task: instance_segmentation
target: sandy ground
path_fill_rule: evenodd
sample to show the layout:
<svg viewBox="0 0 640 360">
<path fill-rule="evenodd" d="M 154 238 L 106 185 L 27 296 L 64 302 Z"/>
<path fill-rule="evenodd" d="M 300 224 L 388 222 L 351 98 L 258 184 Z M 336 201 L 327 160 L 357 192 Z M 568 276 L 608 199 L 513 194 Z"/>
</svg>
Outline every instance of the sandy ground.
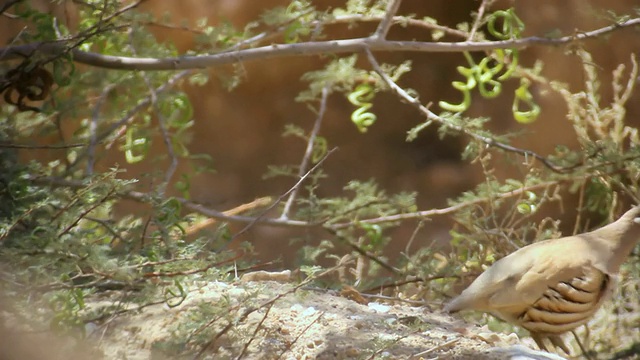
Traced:
<svg viewBox="0 0 640 360">
<path fill-rule="evenodd" d="M 186 300 L 179 306 L 171 308 L 165 304 L 151 306 L 138 313 L 121 316 L 95 327 L 92 335 L 108 359 L 154 359 L 173 358 L 167 343 L 211 329 L 215 341 L 201 354 L 202 358 L 219 359 L 488 359 L 509 359 L 515 354 L 520 354 L 527 349 L 511 346 L 519 341 L 515 334 L 509 336 L 499 335 L 423 307 L 377 303 L 361 304 L 340 296 L 336 292 L 299 289 L 293 292 L 293 285 L 269 281 L 233 284 L 210 283 L 199 286 L 195 283 Z M 225 310 L 223 314 L 210 315 L 211 319 L 203 319 L 202 304 L 216 305 Z M 236 325 L 220 337 L 223 328 L 230 321 Z M 238 320 L 247 309 L 257 309 L 242 320 Z M 194 358 L 194 353 L 203 347 L 199 346 L 183 358 Z M 189 322 L 207 325 L 195 326 L 187 331 Z M 212 322 L 216 315 L 226 317 Z M 179 350 L 190 350 L 189 345 Z"/>
<path fill-rule="evenodd" d="M 165 359 L 516 359 L 563 359 L 525 348 L 515 334 L 507 335 L 497 334 L 425 307 L 375 302 L 364 304 L 348 299 L 333 291 L 301 288 L 294 291 L 294 285 L 270 281 L 256 281 L 229 283 L 200 281 L 196 279 L 185 289 L 187 296 L 182 302 L 173 300 L 139 309 L 139 304 L 128 303 L 116 292 L 88 302 L 88 310 L 113 305 L 116 300 L 125 308 L 134 310 L 86 325 L 87 335 L 80 343 L 66 339 L 56 339 L 40 334 L 29 337 L 9 333 L 0 337 L 0 359 L 116 359 L 120 360 Z"/>
</svg>

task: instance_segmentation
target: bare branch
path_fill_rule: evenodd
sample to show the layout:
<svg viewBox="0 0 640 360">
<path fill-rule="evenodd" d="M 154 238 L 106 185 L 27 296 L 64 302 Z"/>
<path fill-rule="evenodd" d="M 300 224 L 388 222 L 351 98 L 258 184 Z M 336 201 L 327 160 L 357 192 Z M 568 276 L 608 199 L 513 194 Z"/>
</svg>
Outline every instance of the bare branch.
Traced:
<svg viewBox="0 0 640 360">
<path fill-rule="evenodd" d="M 479 199 L 458 204 L 444 208 L 427 210 L 359 220 L 360 223 L 375 224 L 407 220 L 422 219 L 433 216 L 449 214 L 464 208 L 489 201 L 495 198 L 503 199 L 521 195 L 527 191 L 531 191 L 559 184 L 563 180 L 558 180 L 531 185 L 517 190 L 497 194 L 491 199 Z M 288 219 L 276 219 L 264 218 L 265 210 L 260 217 L 228 215 L 223 212 L 215 210 L 198 203 L 179 197 L 175 197 L 186 209 L 220 220 L 235 223 L 247 223 L 253 225 L 257 224 L 282 227 L 319 227 L 324 224 Z M 50 186 L 83 188 L 87 185 L 81 181 L 71 180 L 55 177 L 36 177 L 29 179 L 36 184 Z M 116 194 L 123 198 L 140 202 L 148 202 L 153 195 L 136 191 L 127 191 Z M 333 231 L 352 226 L 353 222 L 343 222 L 324 226 L 329 230 Z M 287 196 L 289 192 L 281 196 Z"/>
<path fill-rule="evenodd" d="M 499 49 L 521 49 L 532 46 L 557 46 L 595 38 L 622 29 L 640 25 L 640 18 L 634 18 L 595 30 L 557 38 L 530 37 L 510 40 L 475 42 L 471 41 L 457 42 L 442 42 L 392 41 L 370 38 L 361 38 L 289 44 L 276 44 L 260 47 L 207 55 L 187 56 L 160 59 L 154 58 L 140 58 L 104 55 L 75 49 L 71 50 L 75 62 L 98 67 L 120 70 L 172 70 L 204 68 L 239 62 L 290 56 L 309 56 L 359 52 L 367 50 L 376 51 L 439 52 L 485 51 Z M 5 61 L 24 58 L 37 51 L 47 54 L 59 54 L 68 51 L 67 42 L 57 41 L 56 42 L 38 43 L 0 48 L 0 61 Z"/>
<path fill-rule="evenodd" d="M 240 353 L 236 358 L 236 360 L 241 360 L 245 355 L 251 343 L 255 340 L 257 335 L 259 331 L 262 327 L 270 312 L 273 307 L 274 303 L 269 304 L 265 306 L 266 309 L 261 319 L 256 326 L 251 336 L 248 341 L 244 344 L 242 349 Z"/>
</svg>

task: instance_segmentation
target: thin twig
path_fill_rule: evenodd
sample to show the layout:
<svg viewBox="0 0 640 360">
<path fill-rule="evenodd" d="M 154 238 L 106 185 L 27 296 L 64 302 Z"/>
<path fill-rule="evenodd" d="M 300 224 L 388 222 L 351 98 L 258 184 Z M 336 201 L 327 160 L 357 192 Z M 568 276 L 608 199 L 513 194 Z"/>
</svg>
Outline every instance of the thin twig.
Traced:
<svg viewBox="0 0 640 360">
<path fill-rule="evenodd" d="M 274 304 L 275 303 L 271 303 L 266 306 L 266 310 L 264 314 L 259 322 L 256 326 L 252 335 L 249 340 L 245 343 L 240 353 L 236 358 L 236 360 L 240 360 L 245 354 L 248 348 L 253 341 L 256 337 L 258 332 L 262 327 L 262 326 L 266 320 Z"/>
<path fill-rule="evenodd" d="M 489 2 L 493 1 L 491 0 L 482 0 L 478 10 L 477 16 L 475 20 L 467 38 L 467 41 L 473 41 L 476 33 L 481 23 L 486 8 Z"/>
<path fill-rule="evenodd" d="M 272 201 L 271 197 L 262 197 L 255 200 L 251 202 L 242 204 L 235 207 L 231 209 L 223 211 L 222 214 L 227 216 L 236 215 L 262 207 L 269 205 Z M 212 218 L 207 218 L 190 226 L 184 230 L 184 235 L 189 236 L 195 234 L 216 223 L 219 220 Z"/>
<path fill-rule="evenodd" d="M 98 143 L 97 133 L 98 131 L 98 122 L 102 106 L 105 102 L 108 95 L 117 86 L 114 84 L 108 84 L 101 93 L 96 102 L 89 125 L 88 129 L 89 133 L 89 145 L 86 151 L 87 157 L 87 163 L 86 174 L 89 175 L 93 174 L 93 169 L 95 161 L 95 149 Z"/>
<path fill-rule="evenodd" d="M 435 275 L 437 276 L 432 276 L 425 278 L 418 277 L 411 279 L 394 282 L 392 283 L 382 284 L 362 291 L 363 294 L 366 293 L 380 292 L 385 289 L 390 288 L 394 288 L 402 286 L 409 284 L 418 283 L 425 283 L 437 280 L 453 278 L 458 278 L 458 276 L 452 275 Z"/>
<path fill-rule="evenodd" d="M 125 239 L 114 229 L 112 227 L 108 220 L 101 219 L 89 216 L 87 216 L 83 217 L 87 220 L 97 223 L 103 226 L 108 232 L 112 234 L 115 239 L 117 239 L 123 243 L 125 242 Z"/>
<path fill-rule="evenodd" d="M 405 254 L 409 255 L 410 251 L 409 251 L 420 230 L 421 230 L 424 225 L 425 221 L 419 221 L 407 243 L 405 247 Z"/>
<path fill-rule="evenodd" d="M 106 317 L 113 317 L 121 315 L 125 313 L 132 312 L 136 313 L 147 307 L 156 305 L 160 305 L 166 303 L 166 301 L 171 299 L 164 299 L 162 300 L 154 301 L 143 304 L 133 308 L 129 308 L 121 309 L 117 311 L 105 313 L 96 317 L 89 319 L 83 320 L 84 324 L 91 323 L 95 323 L 103 321 Z"/>
<path fill-rule="evenodd" d="M 169 166 L 166 171 L 163 183 L 159 186 L 158 191 L 159 195 L 164 195 L 167 187 L 174 175 L 178 165 L 178 158 L 175 152 L 167 126 L 167 119 L 161 112 L 158 105 L 158 93 L 153 86 L 149 77 L 145 72 L 140 72 L 141 75 L 149 91 L 150 95 L 151 106 L 157 118 L 162 137 L 170 159 L 171 159 Z M 132 38 L 132 33 L 130 30 L 129 34 L 130 44 L 133 54 L 137 56 L 137 51 Z"/>
<path fill-rule="evenodd" d="M 427 350 L 417 353 L 412 355 L 412 358 L 422 357 L 423 356 L 431 353 L 454 344 L 460 340 L 460 336 L 455 338 L 442 344 L 440 344 Z"/>
<path fill-rule="evenodd" d="M 316 323 L 324 316 L 325 312 L 323 310 L 317 317 L 306 326 L 305 327 L 293 340 L 294 341 L 287 342 L 285 349 L 281 352 L 277 358 L 277 359 L 281 359 L 283 355 L 293 347 L 302 336 L 303 335 Z"/>
<path fill-rule="evenodd" d="M 110 199 L 115 193 L 115 189 L 111 188 L 107 194 L 90 206 L 83 211 L 76 219 L 57 235 L 58 238 L 60 238 L 67 233 L 77 226 L 80 221 L 92 211 Z"/>
<path fill-rule="evenodd" d="M 84 147 L 88 145 L 84 143 L 78 143 L 59 145 L 38 145 L 18 144 L 0 143 L 0 148 L 28 149 L 36 150 L 41 149 L 45 149 L 49 150 L 54 149 L 66 149 L 80 147 Z"/>
<path fill-rule="evenodd" d="M 224 50 L 225 52 L 230 51 L 236 51 L 244 47 L 247 47 L 251 45 L 266 41 L 275 37 L 283 33 L 289 29 L 291 24 L 295 22 L 300 20 L 300 18 L 314 11 L 310 9 L 301 13 L 297 16 L 279 25 L 276 29 L 268 30 L 244 40 L 239 41 L 238 43 Z M 316 23 L 318 21 L 313 21 L 312 24 Z"/>
<path fill-rule="evenodd" d="M 273 29 L 267 30 L 239 42 L 229 48 L 225 48 L 222 52 L 227 52 L 234 51 L 267 42 L 281 35 L 288 29 L 293 22 L 300 21 L 300 18 L 308 14 L 313 11 L 306 11 L 293 18 Z M 380 23 L 384 18 L 384 16 L 353 14 L 336 16 L 332 14 L 331 16 L 325 19 L 310 21 L 301 25 L 310 28 L 327 27 L 327 26 L 360 22 L 364 23 L 369 22 L 376 22 Z M 403 24 L 401 25 L 439 31 L 463 39 L 467 39 L 468 32 L 455 29 L 435 23 L 413 18 L 406 16 L 393 16 L 392 19 L 393 24 Z M 204 34 L 205 32 L 200 30 L 194 29 L 181 25 L 164 24 L 153 22 L 141 22 L 140 24 L 148 26 L 154 26 L 176 30 L 188 31 L 195 34 Z"/>
<path fill-rule="evenodd" d="M 224 264 L 235 262 L 242 258 L 242 257 L 246 255 L 245 253 L 239 253 L 239 254 L 231 258 L 221 261 L 209 264 L 205 266 L 200 268 L 182 271 L 168 272 L 155 271 L 149 272 L 142 274 L 143 279 L 144 278 L 169 277 L 183 276 L 196 274 L 199 273 L 203 273 L 213 268 L 219 267 Z"/>
<path fill-rule="evenodd" d="M 116 130 L 121 127 L 125 126 L 131 122 L 137 113 L 147 108 L 152 102 L 152 95 L 150 95 L 138 102 L 139 103 L 119 120 L 112 124 L 98 136 L 98 141 L 102 141 Z M 162 85 L 156 88 L 155 91 L 156 96 L 176 86 L 181 79 L 192 74 L 192 71 L 187 70 L 178 73 L 173 76 Z"/>
<path fill-rule="evenodd" d="M 376 263 L 391 273 L 395 275 L 400 275 L 400 271 L 385 261 L 366 250 L 361 246 L 352 242 L 347 238 L 339 234 L 335 229 L 330 226 L 325 226 L 325 230 L 340 240 L 354 250 L 359 254 L 368 259 Z M 350 224 L 353 225 L 353 223 Z"/>
<path fill-rule="evenodd" d="M 132 10 L 136 8 L 140 5 L 149 0 L 139 0 L 125 6 L 119 10 L 115 12 L 109 16 L 103 19 L 102 20 L 102 21 L 107 22 L 116 17 L 128 11 Z M 105 2 L 105 6 L 106 8 L 106 4 Z"/>
<path fill-rule="evenodd" d="M 440 31 L 447 34 L 463 39 L 467 38 L 468 34 L 467 32 L 451 28 L 431 22 L 429 22 L 404 16 L 393 16 L 393 23 L 399 24 L 432 30 Z M 383 17 L 379 16 L 351 15 L 343 15 L 339 16 L 333 17 L 325 21 L 317 20 L 310 24 L 311 26 L 321 24 L 325 26 L 337 24 L 360 22 L 378 22 L 382 21 Z"/>
<path fill-rule="evenodd" d="M 293 220 L 271 219 L 262 217 L 258 218 L 250 216 L 226 215 L 222 212 L 207 207 L 201 204 L 179 197 L 174 198 L 183 205 L 185 209 L 199 213 L 203 215 L 224 221 L 235 223 L 259 223 L 265 225 L 287 227 L 321 227 L 322 223 Z M 375 224 L 414 219 L 419 219 L 441 215 L 446 215 L 467 207 L 472 206 L 488 201 L 488 199 L 479 199 L 465 202 L 448 207 L 379 217 L 359 220 L 360 223 Z M 35 184 L 49 186 L 79 188 L 83 188 L 87 185 L 77 180 L 72 180 L 56 177 L 35 177 L 29 179 Z M 521 195 L 523 192 L 530 191 L 558 184 L 562 180 L 557 180 L 533 185 L 519 189 L 495 195 L 498 198 L 503 199 Z M 149 201 L 155 195 L 153 194 L 130 190 L 119 192 L 118 196 L 127 199 L 145 203 Z M 327 225 L 325 226 L 333 230 L 339 230 L 353 225 L 352 221 Z"/>
<path fill-rule="evenodd" d="M 585 175 L 568 179 L 560 179 L 532 185 L 503 193 L 495 194 L 495 198 L 488 199 L 484 198 L 464 202 L 444 208 L 433 209 L 358 220 L 359 223 L 375 224 L 425 218 L 453 213 L 467 207 L 473 206 L 497 199 L 505 199 L 522 195 L 525 191 L 532 191 L 563 183 L 586 179 L 592 176 L 588 170 Z M 280 219 L 264 218 L 266 211 L 259 217 L 232 215 L 230 216 L 201 204 L 179 197 L 173 197 L 187 210 L 199 213 L 209 217 L 233 223 L 258 223 L 265 225 L 283 227 L 296 227 L 300 228 L 323 227 L 328 230 L 335 231 L 355 225 L 351 221 L 327 225 L 322 222 L 312 222 L 288 219 L 284 220 Z M 85 188 L 86 184 L 77 180 L 70 180 L 58 177 L 29 177 L 28 180 L 38 185 L 77 188 Z M 118 196 L 127 199 L 144 203 L 148 203 L 156 195 L 137 191 L 130 190 L 118 192 Z M 612 164 L 611 161 L 587 167 L 586 170 Z M 639 156 L 631 156 L 620 160 L 625 161 L 632 161 L 637 160 Z M 289 191 L 280 197 L 288 196 Z"/>
<path fill-rule="evenodd" d="M 386 7 L 384 16 L 373 36 L 373 38 L 380 39 L 385 39 L 393 23 L 393 18 L 398 11 L 399 7 L 401 3 L 401 0 L 389 0 Z"/>
<path fill-rule="evenodd" d="M 322 91 L 320 106 L 314 125 L 309 137 L 304 155 L 298 171 L 298 177 L 301 178 L 307 170 L 316 143 L 316 139 L 320 129 L 326 111 L 329 92 L 329 86 L 325 86 Z M 289 213 L 292 206 L 299 191 L 300 187 L 295 187 L 293 191 L 290 194 L 284 206 L 280 219 L 288 219 Z"/>
<path fill-rule="evenodd" d="M 386 350 L 390 348 L 401 341 L 402 340 L 407 338 L 411 335 L 415 335 L 417 333 L 422 331 L 420 330 L 415 330 L 411 333 L 397 336 L 397 337 L 388 343 L 371 353 L 369 357 L 365 359 L 368 360 L 372 360 L 380 358 L 381 357 L 377 357 Z M 387 356 L 382 357 L 386 359 Z"/>
<path fill-rule="evenodd" d="M 207 216 L 221 220 L 236 223 L 247 223 L 255 221 L 257 217 L 232 215 L 225 215 L 224 212 L 214 210 L 203 205 L 180 197 L 175 197 L 175 199 L 183 205 L 185 209 Z M 86 184 L 78 180 L 71 180 L 58 177 L 32 177 L 29 180 L 38 185 L 60 187 L 81 188 L 85 188 Z M 258 220 L 259 223 L 275 226 L 296 227 L 313 227 L 318 226 L 321 224 L 294 220 L 263 219 Z M 117 196 L 126 199 L 144 203 L 148 203 L 156 194 L 142 192 L 130 190 L 118 192 Z"/>
<path fill-rule="evenodd" d="M 425 306 L 425 301 L 421 300 L 413 300 L 401 298 L 394 296 L 387 296 L 376 294 L 372 294 L 360 293 L 361 296 L 367 299 L 376 300 L 380 301 L 381 300 L 387 303 L 402 303 L 407 304 L 413 306 Z"/>
</svg>

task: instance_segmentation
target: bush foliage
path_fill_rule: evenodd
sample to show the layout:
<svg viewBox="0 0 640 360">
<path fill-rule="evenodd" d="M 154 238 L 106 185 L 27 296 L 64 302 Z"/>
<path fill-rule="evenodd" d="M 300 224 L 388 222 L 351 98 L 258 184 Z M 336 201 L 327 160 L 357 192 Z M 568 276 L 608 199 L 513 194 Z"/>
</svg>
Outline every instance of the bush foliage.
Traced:
<svg viewBox="0 0 640 360">
<path fill-rule="evenodd" d="M 46 318 L 54 329 L 82 333 L 86 323 L 97 322 L 132 309 L 119 302 L 98 309 L 85 306 L 87 301 L 105 292 L 117 291 L 141 307 L 162 301 L 173 307 L 186 297 L 192 281 L 232 280 L 239 270 L 252 268 L 251 245 L 226 246 L 249 228 L 270 225 L 323 230 L 318 242 L 303 247 L 299 260 L 302 272 L 324 286 L 350 285 L 366 293 L 382 289 L 394 296 L 441 301 L 453 293 L 455 284 L 523 245 L 560 235 L 559 222 L 543 215 L 550 202 L 569 207 L 578 199 L 576 233 L 610 220 L 631 202 L 639 202 L 640 154 L 638 131 L 627 123 L 626 104 L 633 96 L 639 69 L 635 55 L 613 70 L 611 83 L 600 83 L 602 73 L 581 41 L 633 25 L 634 18 L 607 14 L 610 25 L 602 30 L 543 38 L 524 37 L 526 26 L 513 9 L 484 8 L 469 15 L 468 21 L 451 28 L 434 19 L 397 12 L 399 1 L 348 1 L 341 7 L 322 9 L 314 1 L 294 0 L 288 6 L 266 9 L 260 17 L 242 27 L 223 22 L 212 26 L 206 18 L 187 28 L 198 44 L 184 54 L 152 35 L 151 26 L 177 26 L 169 16 L 158 18 L 138 9 L 141 2 L 77 1 L 78 25 L 68 29 L 59 19 L 22 1 L 8 1 L 1 13 L 27 25 L 0 52 L 0 85 L 5 101 L 0 110 L 0 255 L 2 266 L 2 292 L 17 316 Z M 264 178 L 283 177 L 295 184 L 284 194 L 262 194 L 267 198 L 236 212 L 223 212 L 204 206 L 191 196 L 191 181 L 202 173 L 216 170 L 208 155 L 192 152 L 189 135 L 196 119 L 186 89 L 219 80 L 231 91 L 243 81 L 241 61 L 298 55 L 324 55 L 325 66 L 303 74 L 301 82 L 306 88 L 293 100 L 308 106 L 314 126 L 288 125 L 283 133 L 306 143 L 300 164 L 271 164 Z M 425 121 L 406 131 L 409 142 L 435 127 L 443 143 L 456 136 L 467 143 L 460 157 L 481 169 L 485 180 L 439 209 L 419 209 L 415 193 L 390 193 L 374 180 L 350 181 L 339 195 L 322 192 L 322 180 L 333 175 L 323 168 L 324 160 L 335 155 L 333 139 L 319 135 L 331 95 L 343 96 L 353 109 L 350 121 L 363 135 L 383 120 L 374 111 L 383 92 L 414 109 Z M 531 90 L 534 85 L 563 98 L 578 147 L 559 146 L 547 156 L 513 145 L 520 135 L 490 131 L 491 118 L 468 116 L 470 106 L 508 92 L 514 122 L 536 123 L 542 109 Z M 418 90 L 402 86 L 404 78 L 414 75 L 411 62 L 385 63 L 378 60 L 378 50 L 438 52 L 441 45 L 460 55 L 459 74 L 450 80 L 460 99 L 422 99 Z M 584 83 L 578 90 L 543 75 L 544 64 L 523 65 L 522 50 L 525 46 L 564 45 L 584 74 Z M 454 220 L 449 247 L 419 247 L 411 240 L 399 258 L 386 252 L 391 230 L 404 225 L 414 227 L 414 238 L 431 217 L 446 215 Z M 629 289 L 639 282 L 640 270 L 633 262 L 626 269 L 625 287 L 615 310 L 619 315 L 637 308 L 638 300 Z M 129 168 L 141 164 L 167 164 L 141 179 L 130 178 L 122 168 L 102 161 L 107 153 L 119 152 Z M 430 30 L 431 41 L 391 41 L 386 38 L 390 26 L 419 26 Z M 328 28 L 345 23 L 354 27 L 367 23 L 380 24 L 364 38 L 333 39 Z M 329 259 L 339 264 L 338 278 L 319 277 L 318 261 Z M 77 125 L 69 137 L 61 132 L 61 119 L 77 119 Z M 116 214 L 114 207 L 125 202 L 142 204 L 139 210 Z M 508 165 L 519 176 L 503 177 L 494 169 Z M 224 305 L 200 309 L 214 318 Z M 141 181 L 154 184 L 152 191 L 142 192 L 136 185 Z M 602 99 L 602 86 L 613 90 L 611 101 Z M 221 67 L 217 79 L 208 79 L 210 67 Z M 196 231 L 213 220 L 217 221 L 210 232 Z M 193 169 L 188 174 L 175 172 L 178 165 Z M 241 231 L 229 229 L 228 223 L 243 223 Z M 56 155 L 54 159 L 40 156 L 42 149 Z M 614 351 L 606 344 L 603 340 L 600 351 Z"/>
</svg>

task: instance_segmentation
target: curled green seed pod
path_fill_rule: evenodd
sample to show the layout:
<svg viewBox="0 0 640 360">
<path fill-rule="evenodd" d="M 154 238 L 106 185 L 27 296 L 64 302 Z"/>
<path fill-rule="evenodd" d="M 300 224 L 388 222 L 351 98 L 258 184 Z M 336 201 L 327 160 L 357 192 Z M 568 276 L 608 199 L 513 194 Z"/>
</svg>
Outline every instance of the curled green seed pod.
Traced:
<svg viewBox="0 0 640 360">
<path fill-rule="evenodd" d="M 466 77 L 467 82 L 453 81 L 452 86 L 456 89 L 462 92 L 463 96 L 462 102 L 458 104 L 452 104 L 441 100 L 438 104 L 442 109 L 453 112 L 462 112 L 468 109 L 471 103 L 471 98 L 470 91 L 478 84 L 475 78 L 474 69 L 470 68 L 466 68 L 462 66 L 458 66 L 457 71 L 462 75 Z"/>
<path fill-rule="evenodd" d="M 373 113 L 368 111 L 373 105 L 371 102 L 374 96 L 374 89 L 372 85 L 364 83 L 357 86 L 356 89 L 347 96 L 348 99 L 353 105 L 359 107 L 351 114 L 351 119 L 361 133 L 366 132 L 370 126 L 374 124 L 378 117 Z"/>
<path fill-rule="evenodd" d="M 536 120 L 539 115 L 541 110 L 539 105 L 534 102 L 532 94 L 529 91 L 530 81 L 525 78 L 521 78 L 520 86 L 515 91 L 515 95 L 512 107 L 513 116 L 515 120 L 521 123 L 530 123 Z M 530 109 L 526 110 L 520 110 L 521 102 L 525 104 Z"/>
</svg>

